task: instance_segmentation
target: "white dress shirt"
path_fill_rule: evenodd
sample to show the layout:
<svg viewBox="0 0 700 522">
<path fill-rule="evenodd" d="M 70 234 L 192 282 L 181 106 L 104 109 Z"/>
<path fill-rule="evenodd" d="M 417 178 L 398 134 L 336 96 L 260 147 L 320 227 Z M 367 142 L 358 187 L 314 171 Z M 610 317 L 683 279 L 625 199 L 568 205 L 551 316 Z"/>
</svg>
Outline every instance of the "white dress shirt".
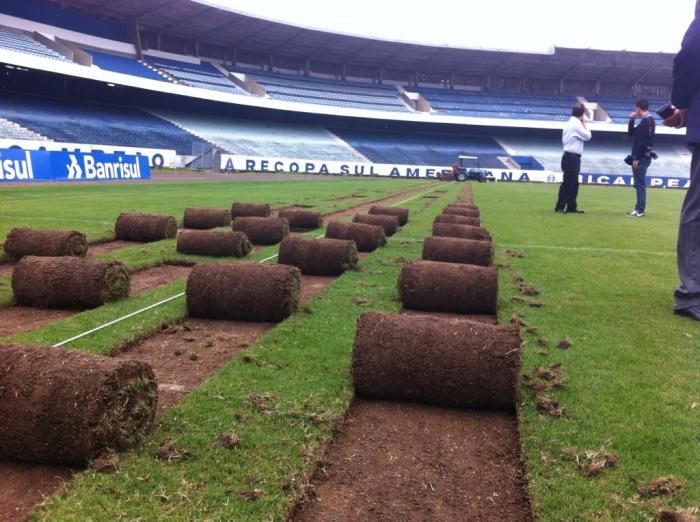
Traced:
<svg viewBox="0 0 700 522">
<path fill-rule="evenodd" d="M 583 143 L 589 141 L 592 136 L 591 131 L 585 127 L 581 121 L 572 115 L 567 123 L 563 131 L 562 140 L 564 151 L 581 155 L 583 152 Z"/>
</svg>

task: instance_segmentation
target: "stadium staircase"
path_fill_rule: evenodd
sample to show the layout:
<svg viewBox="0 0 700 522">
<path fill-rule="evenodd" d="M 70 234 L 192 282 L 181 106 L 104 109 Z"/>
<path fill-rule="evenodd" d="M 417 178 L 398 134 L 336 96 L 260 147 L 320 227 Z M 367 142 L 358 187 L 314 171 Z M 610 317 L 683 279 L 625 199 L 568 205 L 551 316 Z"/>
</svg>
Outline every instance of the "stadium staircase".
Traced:
<svg viewBox="0 0 700 522">
<path fill-rule="evenodd" d="M 0 138 L 7 139 L 29 140 L 36 141 L 47 141 L 47 138 L 16 123 L 4 118 L 0 118 Z"/>
</svg>

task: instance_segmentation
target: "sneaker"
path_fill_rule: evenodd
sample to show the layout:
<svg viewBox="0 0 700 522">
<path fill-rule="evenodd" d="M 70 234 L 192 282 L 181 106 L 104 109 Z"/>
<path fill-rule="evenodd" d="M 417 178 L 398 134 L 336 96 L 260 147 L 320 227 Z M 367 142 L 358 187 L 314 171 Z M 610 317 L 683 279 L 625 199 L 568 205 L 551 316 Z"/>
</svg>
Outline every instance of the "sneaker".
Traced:
<svg viewBox="0 0 700 522">
<path fill-rule="evenodd" d="M 577 213 L 581 214 L 586 213 L 582 210 L 578 209 L 574 210 L 570 210 L 572 211 L 567 210 L 567 213 Z"/>
<path fill-rule="evenodd" d="M 644 216 L 644 212 L 640 212 L 636 210 L 634 210 L 625 214 L 628 217 L 642 217 Z"/>
</svg>

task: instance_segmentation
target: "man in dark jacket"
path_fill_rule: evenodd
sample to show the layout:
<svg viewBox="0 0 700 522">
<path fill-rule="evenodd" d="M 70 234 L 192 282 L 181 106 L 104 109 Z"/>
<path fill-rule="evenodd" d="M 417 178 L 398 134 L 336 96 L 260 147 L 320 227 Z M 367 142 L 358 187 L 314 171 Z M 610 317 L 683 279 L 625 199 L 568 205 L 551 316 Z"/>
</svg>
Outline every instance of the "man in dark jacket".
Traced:
<svg viewBox="0 0 700 522">
<path fill-rule="evenodd" d="M 690 184 L 685 197 L 681 213 L 677 250 L 678 268 L 681 283 L 675 292 L 675 312 L 700 321 L 700 0 L 698 0 L 694 19 L 684 37 L 681 48 L 674 61 L 672 103 L 675 108 L 673 115 L 664 121 L 665 125 L 681 128 L 687 126 L 687 140 L 693 152 L 691 164 Z"/>
<path fill-rule="evenodd" d="M 637 101 L 635 111 L 629 115 L 628 134 L 635 137 L 631 154 L 634 185 L 636 193 L 636 204 L 634 210 L 626 214 L 629 217 L 642 217 L 645 215 L 646 203 L 646 174 L 651 162 L 651 153 L 653 145 L 653 140 L 655 132 L 655 123 L 653 117 L 649 112 L 649 102 L 645 99 L 641 99 Z M 635 122 L 638 117 L 642 120 L 635 128 Z"/>
</svg>

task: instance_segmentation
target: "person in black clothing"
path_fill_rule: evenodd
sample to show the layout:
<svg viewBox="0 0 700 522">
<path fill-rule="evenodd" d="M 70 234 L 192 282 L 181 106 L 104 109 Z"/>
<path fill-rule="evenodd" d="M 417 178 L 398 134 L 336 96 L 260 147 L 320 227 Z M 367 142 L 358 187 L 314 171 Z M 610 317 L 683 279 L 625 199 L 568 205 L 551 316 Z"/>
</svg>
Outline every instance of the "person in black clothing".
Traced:
<svg viewBox="0 0 700 522">
<path fill-rule="evenodd" d="M 635 137 L 631 154 L 634 185 L 637 200 L 634 210 L 626 214 L 628 217 L 643 217 L 645 214 L 646 202 L 646 174 L 652 160 L 651 155 L 655 130 L 655 122 L 652 115 L 649 112 L 649 102 L 645 99 L 641 99 L 637 101 L 635 111 L 629 115 L 628 134 Z M 635 128 L 635 122 L 637 118 L 641 118 L 641 122 Z"/>
<path fill-rule="evenodd" d="M 592 135 L 585 123 L 585 105 L 578 103 L 573 106 L 570 118 L 563 130 L 562 135 L 563 153 L 561 163 L 561 168 L 563 172 L 563 180 L 558 193 L 558 197 L 554 211 L 560 213 L 584 213 L 577 206 L 577 199 L 579 187 L 579 176 L 584 143 L 591 140 Z"/>
</svg>

